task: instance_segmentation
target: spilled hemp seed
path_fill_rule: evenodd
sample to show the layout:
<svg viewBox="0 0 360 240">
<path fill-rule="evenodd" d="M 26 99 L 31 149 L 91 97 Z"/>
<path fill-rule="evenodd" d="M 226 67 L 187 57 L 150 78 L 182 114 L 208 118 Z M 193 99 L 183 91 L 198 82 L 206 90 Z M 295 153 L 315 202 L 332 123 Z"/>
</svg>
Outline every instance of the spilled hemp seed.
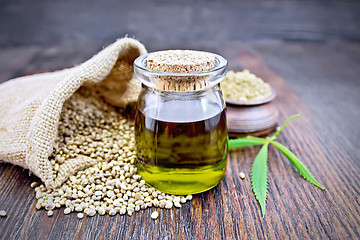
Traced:
<svg viewBox="0 0 360 240">
<path fill-rule="evenodd" d="M 7 214 L 5 210 L 0 210 L 0 216 L 2 217 L 6 217 Z"/>
<path fill-rule="evenodd" d="M 97 214 L 102 215 L 107 214 L 111 216 L 118 214 L 131 216 L 134 212 L 152 207 L 169 209 L 174 206 L 179 208 L 184 203 L 192 199 L 192 195 L 184 196 L 168 195 L 146 185 L 138 174 L 135 166 L 134 125 L 124 110 L 117 110 L 98 98 L 85 89 L 81 89 L 65 102 L 59 123 L 58 134 L 53 152 L 49 159 L 56 173 L 60 166 L 66 161 L 70 161 L 80 155 L 84 155 L 97 160 L 97 164 L 78 172 L 72 176 L 60 187 L 56 189 L 47 189 L 43 184 L 39 185 L 35 182 L 30 185 L 35 188 L 37 202 L 36 209 L 45 208 L 48 212 L 48 216 L 52 216 L 54 209 L 64 207 L 64 214 L 75 212 L 80 220 L 85 215 L 91 217 Z"/>
<path fill-rule="evenodd" d="M 157 211 L 153 211 L 155 212 L 152 212 L 151 216 L 152 220 L 153 218 L 154 220 L 158 218 L 159 214 Z"/>
</svg>

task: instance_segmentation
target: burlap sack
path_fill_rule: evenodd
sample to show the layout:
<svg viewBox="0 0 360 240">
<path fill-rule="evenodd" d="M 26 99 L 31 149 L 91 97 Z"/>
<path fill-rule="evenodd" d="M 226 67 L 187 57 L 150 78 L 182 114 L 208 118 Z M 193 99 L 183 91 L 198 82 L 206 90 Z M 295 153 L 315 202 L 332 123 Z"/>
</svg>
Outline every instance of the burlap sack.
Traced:
<svg viewBox="0 0 360 240">
<path fill-rule="evenodd" d="M 81 65 L 72 68 L 54 72 L 22 77 L 8 81 L 0 85 L 0 159 L 30 170 L 42 180 L 48 188 L 58 187 L 72 174 L 78 170 L 89 166 L 95 163 L 90 157 L 79 157 L 60 165 L 61 166 L 54 181 L 52 177 L 54 173 L 48 157 L 53 152 L 53 146 L 56 136 L 63 103 L 82 85 L 95 86 L 109 103 L 120 106 L 136 101 L 137 94 L 140 87 L 133 75 L 132 65 L 135 58 L 147 52 L 144 46 L 136 40 L 128 38 L 123 38 L 115 42 Z"/>
</svg>

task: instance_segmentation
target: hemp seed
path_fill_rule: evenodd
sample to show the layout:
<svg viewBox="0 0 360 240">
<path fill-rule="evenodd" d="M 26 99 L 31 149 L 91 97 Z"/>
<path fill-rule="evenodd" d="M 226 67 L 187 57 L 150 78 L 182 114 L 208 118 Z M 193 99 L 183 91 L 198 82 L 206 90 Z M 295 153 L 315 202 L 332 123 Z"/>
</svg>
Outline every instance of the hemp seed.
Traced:
<svg viewBox="0 0 360 240">
<path fill-rule="evenodd" d="M 158 218 L 159 214 L 157 211 L 153 211 L 155 212 L 152 212 L 151 216 L 152 220 L 153 218 L 154 220 Z"/>
<path fill-rule="evenodd" d="M 64 211 L 65 216 L 66 215 L 70 213 L 71 211 L 71 209 L 69 208 L 65 208 Z"/>
<path fill-rule="evenodd" d="M 2 217 L 6 217 L 7 214 L 5 210 L 0 210 L 0 216 Z"/>
</svg>

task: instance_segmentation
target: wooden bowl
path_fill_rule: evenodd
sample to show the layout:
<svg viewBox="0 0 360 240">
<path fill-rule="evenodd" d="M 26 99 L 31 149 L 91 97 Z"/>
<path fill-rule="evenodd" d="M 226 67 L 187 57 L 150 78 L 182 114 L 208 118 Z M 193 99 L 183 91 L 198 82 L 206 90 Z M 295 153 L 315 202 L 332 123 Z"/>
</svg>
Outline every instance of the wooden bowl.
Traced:
<svg viewBox="0 0 360 240">
<path fill-rule="evenodd" d="M 227 106 L 227 116 L 229 136 L 232 137 L 238 137 L 250 135 L 255 136 L 263 136 L 268 134 L 276 127 L 279 115 L 279 113 L 277 109 L 274 105 L 272 101 L 276 96 L 276 91 L 272 88 L 272 95 L 269 97 L 261 100 L 251 101 L 237 101 L 225 99 Z"/>
</svg>

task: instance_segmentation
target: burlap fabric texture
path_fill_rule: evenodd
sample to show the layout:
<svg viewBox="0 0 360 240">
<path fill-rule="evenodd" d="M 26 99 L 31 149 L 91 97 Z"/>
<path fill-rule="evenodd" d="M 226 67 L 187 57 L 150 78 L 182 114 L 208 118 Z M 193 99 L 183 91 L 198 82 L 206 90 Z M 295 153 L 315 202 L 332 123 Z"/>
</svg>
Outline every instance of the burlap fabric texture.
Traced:
<svg viewBox="0 0 360 240">
<path fill-rule="evenodd" d="M 43 181 L 48 188 L 54 188 L 59 186 L 72 174 L 95 163 L 89 156 L 78 157 L 62 164 L 55 179 L 53 179 L 54 171 L 48 158 L 52 152 L 54 143 L 57 133 L 60 115 L 64 102 L 83 85 L 90 87 L 99 92 L 110 103 L 117 106 L 124 106 L 136 100 L 140 88 L 139 84 L 133 75 L 132 65 L 135 58 L 146 53 L 145 47 L 136 40 L 129 38 L 123 38 L 118 40 L 81 65 L 59 71 L 22 77 L 8 81 L 0 85 L 0 159 L 30 170 Z"/>
</svg>

